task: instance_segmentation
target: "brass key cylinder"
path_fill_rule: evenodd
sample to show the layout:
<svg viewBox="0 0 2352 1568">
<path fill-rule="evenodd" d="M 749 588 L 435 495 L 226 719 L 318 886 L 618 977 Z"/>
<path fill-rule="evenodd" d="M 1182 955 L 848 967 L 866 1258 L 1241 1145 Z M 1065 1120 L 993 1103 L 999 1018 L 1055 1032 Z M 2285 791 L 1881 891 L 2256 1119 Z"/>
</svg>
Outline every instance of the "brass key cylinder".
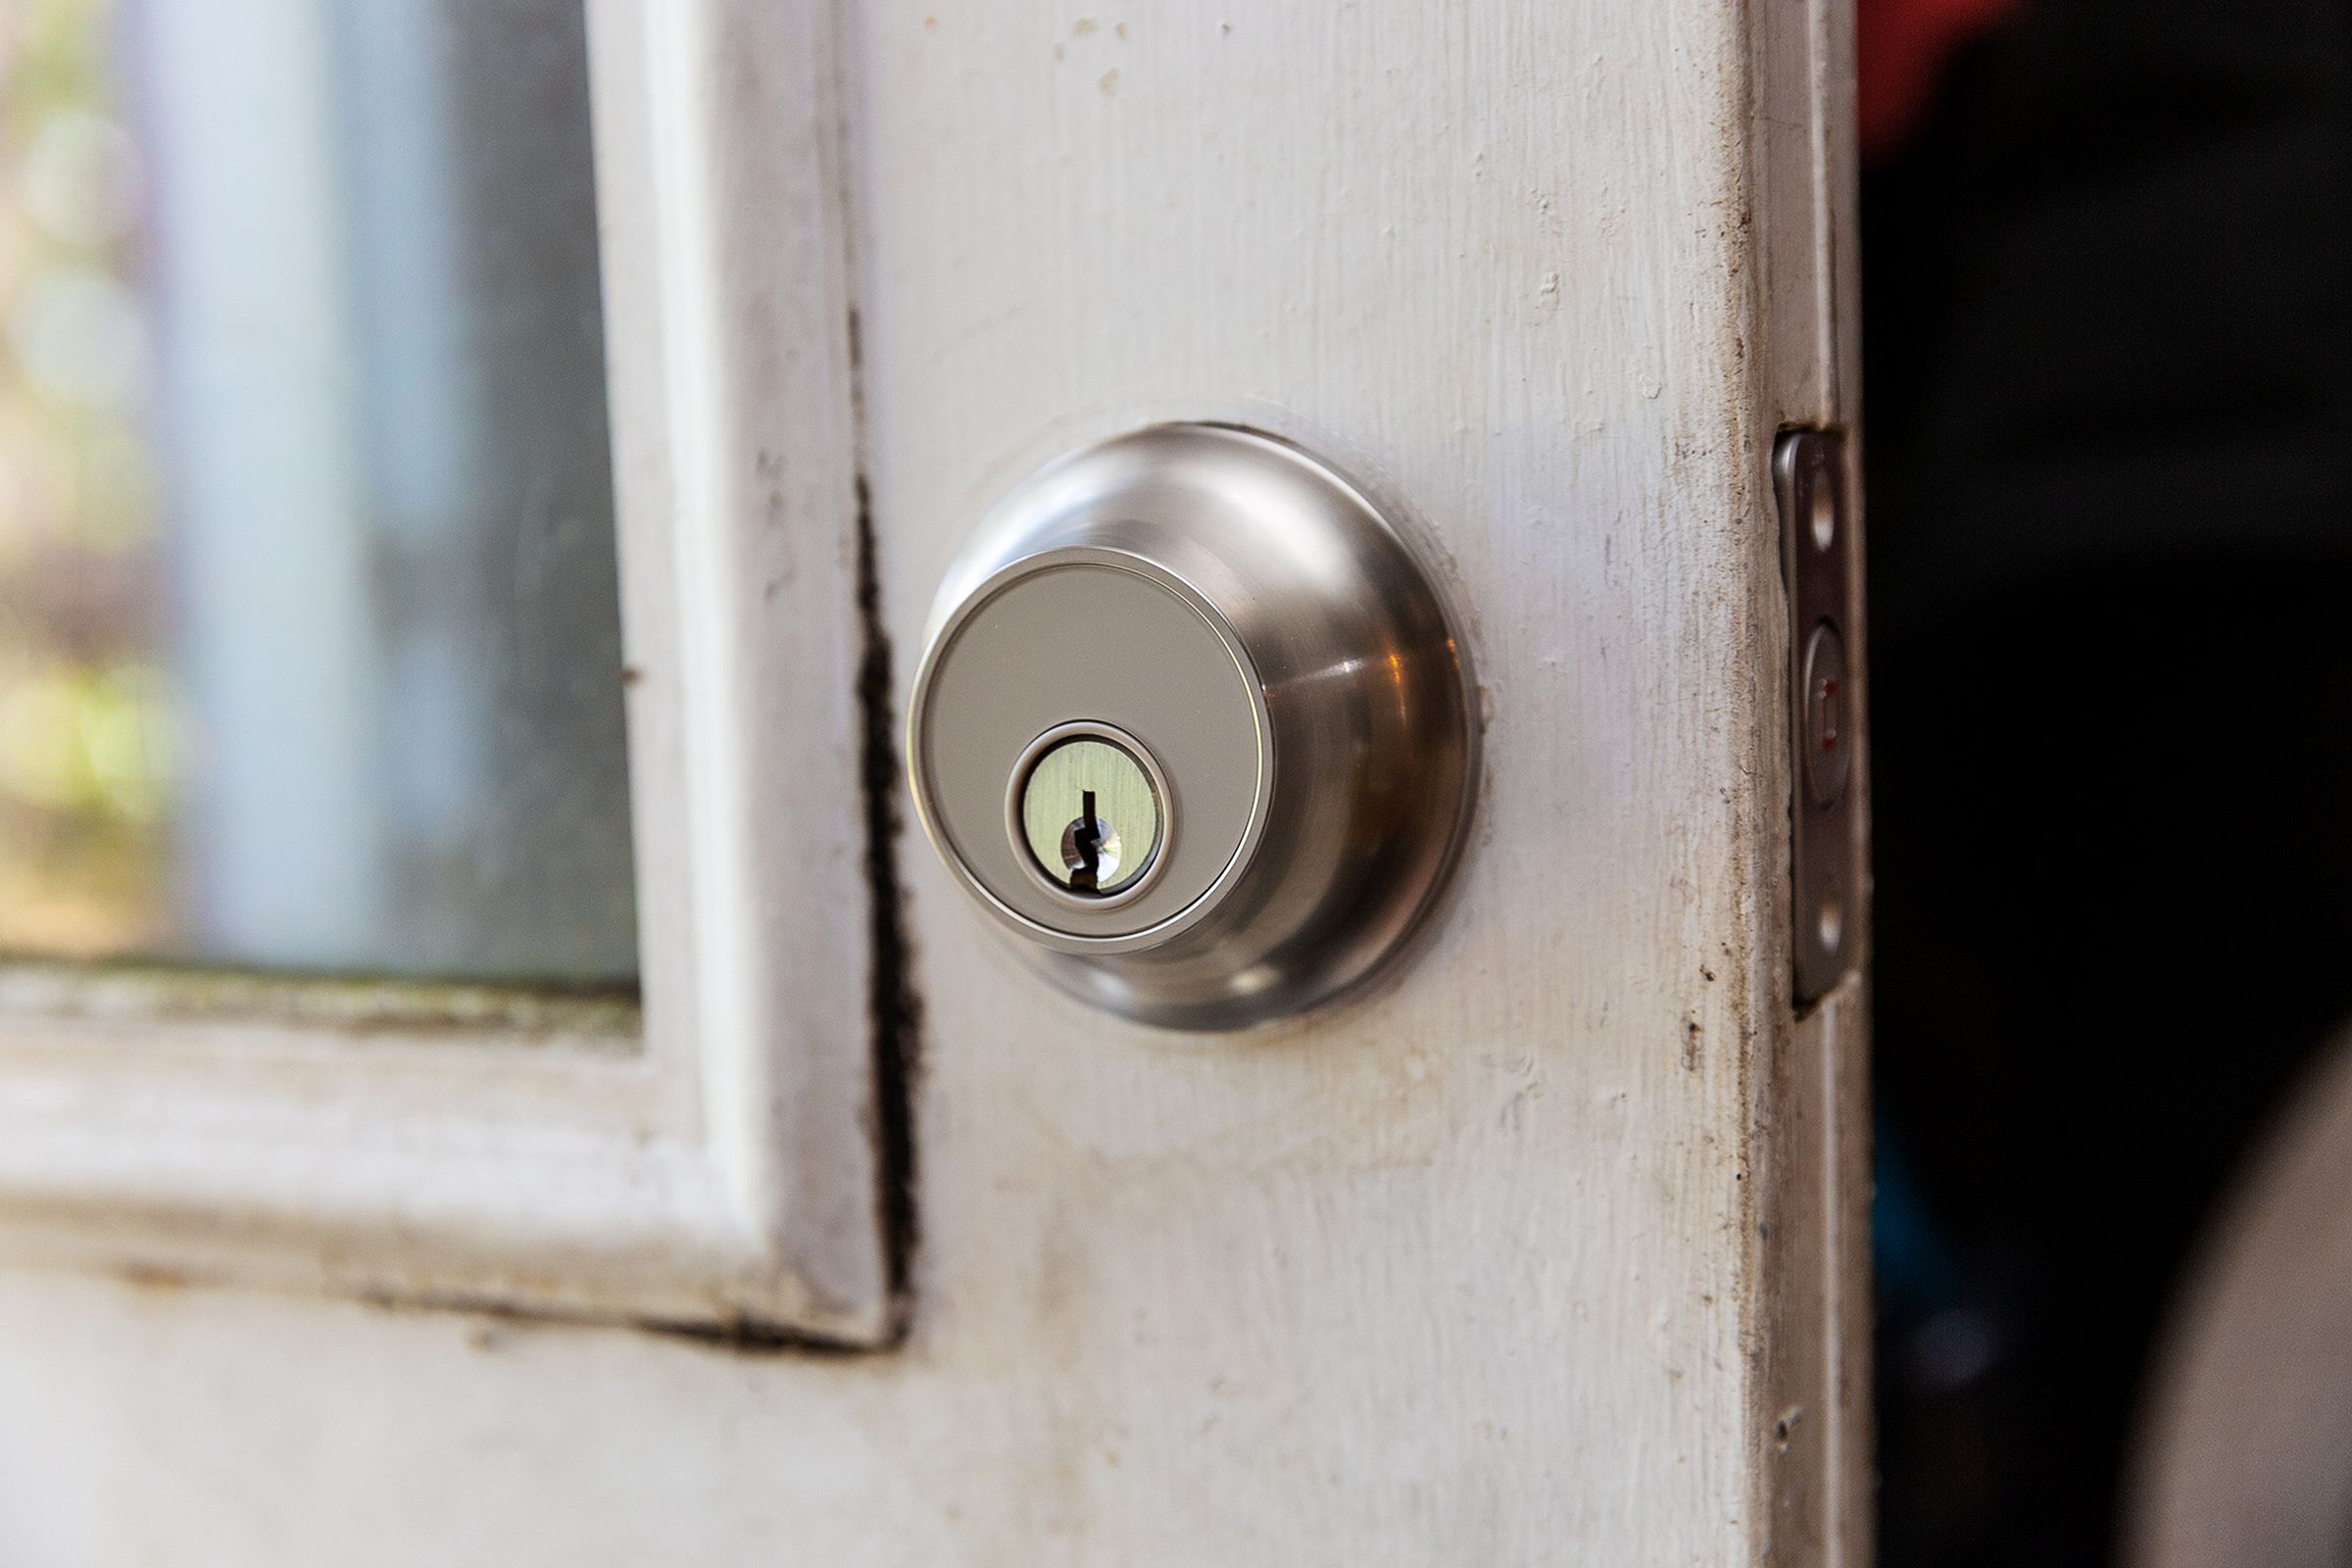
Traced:
<svg viewBox="0 0 2352 1568">
<path fill-rule="evenodd" d="M 908 765 L 922 826 L 959 881 L 1056 984 L 1131 1016 L 1179 1028 L 1231 1028 L 1266 1021 L 1322 1002 L 1372 974 L 1417 925 L 1459 851 L 1470 808 L 1476 750 L 1467 663 L 1440 598 L 1403 538 L 1354 485 L 1288 443 L 1232 426 L 1158 425 L 1078 452 L 1032 477 L 987 517 L 941 588 L 909 708 Z"/>
</svg>

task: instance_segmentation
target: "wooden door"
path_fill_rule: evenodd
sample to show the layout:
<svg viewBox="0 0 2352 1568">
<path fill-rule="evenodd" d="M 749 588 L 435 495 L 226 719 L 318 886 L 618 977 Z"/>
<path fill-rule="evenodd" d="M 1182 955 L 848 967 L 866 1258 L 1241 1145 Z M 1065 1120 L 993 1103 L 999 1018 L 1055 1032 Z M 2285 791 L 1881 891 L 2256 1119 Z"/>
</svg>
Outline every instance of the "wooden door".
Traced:
<svg viewBox="0 0 2352 1568">
<path fill-rule="evenodd" d="M 720 507 L 753 547 L 712 579 L 731 605 L 836 584 L 864 685 L 829 696 L 842 729 L 739 750 L 726 791 L 884 825 L 859 886 L 827 868 L 745 960 L 791 979 L 842 961 L 826 931 L 874 932 L 872 1095 L 826 1097 L 811 1114 L 881 1116 L 896 1305 L 838 1313 L 864 1348 L 814 1348 L 793 1333 L 729 1337 L 23 1272 L 0 1275 L 0 1561 L 1065 1564 L 1860 1563 L 1868 1554 L 1865 1006 L 1856 971 L 1800 1012 L 1792 1000 L 1788 608 L 1771 459 L 1784 428 L 1850 429 L 1853 404 L 1849 17 L 1828 0 L 1134 3 L 1094 12 L 1031 0 L 596 0 L 600 158 L 646 197 L 606 211 L 609 256 L 667 255 L 661 309 L 739 301 L 720 333 L 620 366 L 651 382 L 729 369 L 673 439 L 711 460 Z M 1479 673 L 1484 767 L 1469 850 L 1417 947 L 1367 992 L 1273 1028 L 1223 1037 L 1154 1032 L 1068 1000 L 1018 963 L 905 820 L 894 736 L 934 592 L 968 529 L 1023 473 L 1092 439 L 1166 418 L 1236 420 L 1291 439 L 1398 500 L 1434 540 Z M 859 744 L 877 800 L 795 788 L 794 769 Z M 787 703 L 795 671 L 772 656 L 735 702 Z M 762 1047 L 790 1066 L 800 1023 L 783 1007 Z"/>
</svg>

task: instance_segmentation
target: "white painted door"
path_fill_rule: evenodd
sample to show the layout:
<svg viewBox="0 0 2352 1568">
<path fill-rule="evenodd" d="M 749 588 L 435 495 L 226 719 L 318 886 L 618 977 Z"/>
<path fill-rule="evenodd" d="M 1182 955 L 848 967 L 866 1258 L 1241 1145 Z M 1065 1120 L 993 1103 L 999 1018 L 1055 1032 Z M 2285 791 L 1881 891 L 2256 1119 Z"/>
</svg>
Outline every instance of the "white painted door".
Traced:
<svg viewBox="0 0 2352 1568">
<path fill-rule="evenodd" d="M 420 1046 L 369 1057 L 364 1084 L 286 1038 L 197 1042 L 120 1005 L 95 1045 L 22 1026 L 0 1072 L 12 1265 L 0 1275 L 0 1563 L 1705 1564 L 1866 1561 L 1865 1007 L 1854 970 L 1802 1012 L 1792 1004 L 1790 625 L 1771 460 L 1782 429 L 1852 426 L 1849 23 L 1830 0 L 1135 3 L 1095 13 L 1029 0 L 593 0 L 590 17 L 645 945 L 644 1056 L 590 1039 L 459 1064 Z M 1239 421 L 1293 440 L 1398 500 L 1433 538 L 1478 671 L 1485 765 L 1469 850 L 1422 940 L 1366 992 L 1269 1030 L 1197 1037 L 1129 1025 L 1043 985 L 909 830 L 892 744 L 934 591 L 970 527 L 1023 473 L 1090 440 L 1170 417 Z"/>
</svg>

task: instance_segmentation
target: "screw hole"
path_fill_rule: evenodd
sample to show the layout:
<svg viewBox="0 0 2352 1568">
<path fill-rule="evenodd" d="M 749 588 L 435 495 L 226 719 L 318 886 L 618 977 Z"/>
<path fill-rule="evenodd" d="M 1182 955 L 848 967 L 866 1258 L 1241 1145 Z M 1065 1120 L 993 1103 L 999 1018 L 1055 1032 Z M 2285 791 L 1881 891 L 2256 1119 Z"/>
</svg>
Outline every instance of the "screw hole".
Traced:
<svg viewBox="0 0 2352 1568">
<path fill-rule="evenodd" d="M 1843 915 L 1841 895 L 1835 887 L 1824 892 L 1816 916 L 1816 936 L 1823 954 L 1836 957 L 1841 950 Z"/>
<path fill-rule="evenodd" d="M 1811 537 L 1816 550 L 1827 554 L 1837 543 L 1838 521 L 1838 501 L 1835 474 L 1826 463 L 1812 473 L 1808 491 L 1808 514 Z"/>
</svg>

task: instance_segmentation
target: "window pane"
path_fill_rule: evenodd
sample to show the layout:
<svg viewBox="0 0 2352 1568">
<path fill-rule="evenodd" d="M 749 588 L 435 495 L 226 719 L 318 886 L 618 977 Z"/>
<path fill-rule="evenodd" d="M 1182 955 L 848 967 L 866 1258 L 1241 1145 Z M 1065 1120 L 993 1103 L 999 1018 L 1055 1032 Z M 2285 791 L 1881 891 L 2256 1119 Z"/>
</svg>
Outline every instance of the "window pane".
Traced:
<svg viewBox="0 0 2352 1568">
<path fill-rule="evenodd" d="M 0 950 L 50 956 L 122 956 L 290 970 L 558 980 L 626 980 L 635 970 L 616 587 L 581 0 L 0 0 Z"/>
</svg>

